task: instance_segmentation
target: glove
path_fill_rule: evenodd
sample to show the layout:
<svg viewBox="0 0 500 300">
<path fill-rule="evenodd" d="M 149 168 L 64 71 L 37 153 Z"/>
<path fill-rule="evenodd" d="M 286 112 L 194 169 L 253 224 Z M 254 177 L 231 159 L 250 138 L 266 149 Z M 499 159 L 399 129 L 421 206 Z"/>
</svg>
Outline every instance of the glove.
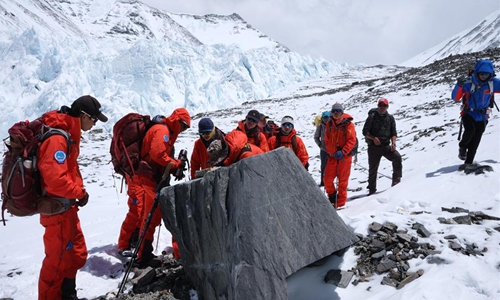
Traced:
<svg viewBox="0 0 500 300">
<path fill-rule="evenodd" d="M 465 82 L 466 78 L 462 76 L 458 78 L 457 79 L 457 85 L 459 86 L 463 86 Z"/>
<path fill-rule="evenodd" d="M 82 207 L 86 205 L 88 202 L 89 196 L 88 192 L 87 194 L 86 192 L 84 197 L 80 199 L 76 202 L 77 206 Z"/>
<path fill-rule="evenodd" d="M 343 155 L 342 151 L 338 150 L 340 151 L 335 152 L 333 156 L 334 156 L 334 158 L 338 160 L 339 159 L 343 158 L 344 157 L 344 153 Z"/>
</svg>

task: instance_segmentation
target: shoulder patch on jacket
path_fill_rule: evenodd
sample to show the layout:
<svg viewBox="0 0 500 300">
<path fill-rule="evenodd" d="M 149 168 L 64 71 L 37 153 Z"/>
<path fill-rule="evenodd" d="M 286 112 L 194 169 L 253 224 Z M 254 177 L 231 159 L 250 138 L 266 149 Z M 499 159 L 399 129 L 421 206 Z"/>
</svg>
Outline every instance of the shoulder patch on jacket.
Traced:
<svg viewBox="0 0 500 300">
<path fill-rule="evenodd" d="M 165 134 L 163 137 L 164 140 L 167 144 L 169 142 L 169 138 L 168 135 Z"/>
<path fill-rule="evenodd" d="M 54 155 L 55 160 L 60 164 L 63 164 L 66 159 L 66 157 L 67 157 L 65 152 L 61 150 L 59 150 L 55 152 Z"/>
</svg>

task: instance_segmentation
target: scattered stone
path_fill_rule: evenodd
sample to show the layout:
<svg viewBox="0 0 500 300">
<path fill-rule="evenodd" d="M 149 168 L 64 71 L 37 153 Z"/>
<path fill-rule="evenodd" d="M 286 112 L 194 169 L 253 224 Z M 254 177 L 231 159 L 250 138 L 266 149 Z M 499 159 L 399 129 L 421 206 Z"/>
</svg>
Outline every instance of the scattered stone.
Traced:
<svg viewBox="0 0 500 300">
<path fill-rule="evenodd" d="M 377 232 L 381 230 L 383 226 L 382 224 L 375 222 L 374 222 L 369 225 L 369 230 L 373 232 Z"/>
<path fill-rule="evenodd" d="M 387 277 L 384 277 L 381 283 L 382 285 L 386 285 L 391 286 L 395 288 L 398 286 L 398 281 L 389 277 L 385 276 Z"/>
<path fill-rule="evenodd" d="M 440 257 L 436 256 L 428 256 L 426 259 L 429 264 L 435 264 L 439 265 L 444 264 L 448 264 L 450 263 L 446 260 Z"/>
<path fill-rule="evenodd" d="M 457 236 L 453 234 L 452 235 L 448 235 L 443 238 L 449 240 L 453 239 L 457 239 Z"/>
<path fill-rule="evenodd" d="M 417 228 L 417 233 L 422 237 L 427 238 L 431 236 L 431 233 L 426 229 L 424 225 L 422 225 Z"/>
<path fill-rule="evenodd" d="M 457 207 L 448 208 L 442 207 L 442 211 L 444 211 L 452 213 L 469 213 L 469 210 L 463 208 Z"/>
<path fill-rule="evenodd" d="M 376 269 L 379 274 L 383 273 L 388 271 L 396 265 L 396 262 L 387 258 L 383 258 L 377 266 Z"/>
<path fill-rule="evenodd" d="M 449 246 L 452 250 L 456 251 L 460 251 L 462 248 L 460 244 L 454 241 L 450 241 Z"/>
<path fill-rule="evenodd" d="M 455 224 L 460 224 L 471 225 L 472 223 L 471 217 L 469 215 L 465 215 L 463 216 L 458 216 L 451 219 L 455 222 L 457 223 Z"/>
<path fill-rule="evenodd" d="M 420 277 L 418 273 L 411 273 L 407 275 L 407 277 L 400 282 L 398 283 L 396 288 L 399 289 L 403 288 L 404 286 L 413 281 L 419 277 Z M 423 275 L 423 270 L 422 273 Z"/>
<path fill-rule="evenodd" d="M 492 220 L 499 221 L 500 219 L 499 217 L 491 216 L 484 213 L 480 211 L 476 211 L 478 212 L 470 212 L 469 215 L 473 219 L 488 220 Z"/>
<path fill-rule="evenodd" d="M 349 271 L 336 270 L 332 269 L 327 272 L 324 279 L 325 283 L 330 283 L 335 285 L 341 288 L 346 288 L 349 284 L 351 280 L 354 275 L 354 273 Z"/>
<path fill-rule="evenodd" d="M 146 269 L 138 269 L 136 272 L 136 277 L 134 277 L 131 281 L 132 285 L 133 284 L 137 287 L 142 287 L 151 283 L 154 278 L 155 278 L 156 274 L 156 270 L 151 267 L 147 267 Z"/>
</svg>

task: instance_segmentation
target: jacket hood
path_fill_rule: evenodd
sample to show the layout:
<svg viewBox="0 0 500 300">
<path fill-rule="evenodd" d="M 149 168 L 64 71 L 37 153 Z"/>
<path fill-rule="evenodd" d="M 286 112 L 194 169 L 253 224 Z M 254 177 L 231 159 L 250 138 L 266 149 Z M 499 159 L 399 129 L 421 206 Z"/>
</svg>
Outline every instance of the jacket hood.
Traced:
<svg viewBox="0 0 500 300">
<path fill-rule="evenodd" d="M 494 68 L 493 63 L 489 60 L 479 60 L 476 64 L 474 70 L 475 73 L 485 72 L 487 73 L 494 74 Z"/>
<path fill-rule="evenodd" d="M 247 138 L 246 134 L 239 130 L 233 130 L 225 136 L 225 139 L 228 145 L 230 150 L 228 159 L 233 162 L 236 160 L 242 150 L 248 142 L 248 138 Z"/>
<path fill-rule="evenodd" d="M 79 117 L 73 117 L 67 114 L 59 112 L 55 110 L 46 113 L 42 115 L 42 119 L 45 124 L 50 127 L 61 129 L 70 133 L 72 140 L 76 141 L 80 141 L 81 135 L 81 122 Z"/>
<path fill-rule="evenodd" d="M 191 120 L 190 116 L 188 112 L 185 108 L 179 108 L 174 110 L 170 116 L 164 119 L 164 124 L 166 124 L 169 130 L 170 134 L 170 139 L 172 143 L 173 144 L 181 131 L 181 124 L 177 121 L 184 121 L 190 128 Z"/>
</svg>

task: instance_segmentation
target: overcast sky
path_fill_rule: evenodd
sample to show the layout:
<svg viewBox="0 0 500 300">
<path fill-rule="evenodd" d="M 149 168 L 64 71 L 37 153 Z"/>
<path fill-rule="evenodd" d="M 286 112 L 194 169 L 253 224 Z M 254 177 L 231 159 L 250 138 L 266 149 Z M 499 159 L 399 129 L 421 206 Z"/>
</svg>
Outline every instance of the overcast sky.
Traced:
<svg viewBox="0 0 500 300">
<path fill-rule="evenodd" d="M 327 59 L 352 64 L 396 64 L 401 63 L 452 36 L 476 24 L 493 12 L 500 9 L 500 0 L 354 0 L 182 0 L 141 0 L 146 4 L 171 12 L 197 14 L 230 14 L 236 12 L 249 23 L 272 38 L 286 45 L 293 51 L 303 54 L 310 54 L 315 57 L 322 56 Z"/>
</svg>

